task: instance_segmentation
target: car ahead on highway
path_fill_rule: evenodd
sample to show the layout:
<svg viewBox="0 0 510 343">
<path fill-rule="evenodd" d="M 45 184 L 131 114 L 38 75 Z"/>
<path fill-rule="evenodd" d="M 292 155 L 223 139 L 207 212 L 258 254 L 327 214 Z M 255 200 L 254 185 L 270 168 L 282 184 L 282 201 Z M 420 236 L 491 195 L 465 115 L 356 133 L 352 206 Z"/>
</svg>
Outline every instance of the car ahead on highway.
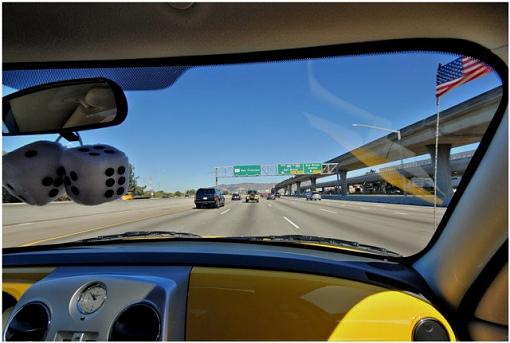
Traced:
<svg viewBox="0 0 510 343">
<path fill-rule="evenodd" d="M 274 193 L 270 193 L 268 194 L 267 195 L 267 200 L 274 200 L 276 199 L 276 195 Z"/>
<path fill-rule="evenodd" d="M 201 188 L 197 190 L 195 197 L 195 204 L 197 208 L 211 207 L 215 207 L 217 208 L 225 205 L 225 198 L 221 190 L 214 188 Z"/>
<path fill-rule="evenodd" d="M 231 200 L 241 200 L 241 196 L 239 192 L 233 192 L 231 198 Z"/>
<path fill-rule="evenodd" d="M 134 198 L 133 194 L 130 192 L 128 192 L 128 193 L 122 196 L 122 200 L 133 200 Z"/>
<path fill-rule="evenodd" d="M 502 3 L 135 3 L 3 3 L 3 191 L 29 204 L 3 204 L 3 341 L 266 341 L 321 341 L 508 340 L 508 4 Z M 363 174 L 365 167 L 377 169 L 411 157 L 419 160 L 408 167 L 438 182 L 433 192 L 405 179 L 406 196 L 389 196 L 414 205 L 364 203 L 333 201 L 323 208 L 287 198 L 278 203 L 238 206 L 210 211 L 190 210 L 191 199 L 176 196 L 166 201 L 113 201 L 130 189 L 141 195 L 144 189 L 191 191 L 213 181 L 212 166 L 232 164 L 215 169 L 216 180 L 229 177 L 238 189 L 268 189 L 267 184 L 246 187 L 241 177 L 286 177 L 274 186 L 281 191 L 307 184 L 317 159 L 331 161 L 342 185 L 371 178 L 403 187 L 399 172 Z M 459 171 L 457 161 L 449 162 L 450 150 L 475 147 L 477 152 L 466 166 L 457 193 L 450 190 L 446 171 Z M 237 144 L 237 136 L 262 137 L 277 129 L 279 139 L 255 140 L 257 144 Z M 64 195 L 75 201 L 37 207 Z M 104 147 L 114 141 L 126 151 Z M 359 123 L 385 132 L 366 131 Z M 441 168 L 430 167 L 436 156 Z M 285 160 L 300 163 L 278 165 Z M 122 124 L 129 108 L 130 119 Z"/>
<path fill-rule="evenodd" d="M 318 192 L 307 192 L 306 195 L 306 200 L 321 200 L 321 194 Z"/>
<path fill-rule="evenodd" d="M 247 202 L 259 202 L 259 198 L 260 198 L 259 194 L 257 190 L 248 190 L 247 193 L 245 200 Z"/>
</svg>

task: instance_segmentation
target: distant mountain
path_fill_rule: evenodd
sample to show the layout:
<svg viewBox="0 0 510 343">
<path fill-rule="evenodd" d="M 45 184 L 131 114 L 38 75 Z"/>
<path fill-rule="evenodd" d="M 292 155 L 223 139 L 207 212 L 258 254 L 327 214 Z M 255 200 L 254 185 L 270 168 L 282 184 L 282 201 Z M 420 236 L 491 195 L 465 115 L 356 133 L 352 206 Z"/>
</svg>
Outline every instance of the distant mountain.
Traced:
<svg viewBox="0 0 510 343">
<path fill-rule="evenodd" d="M 269 192 L 271 189 L 275 184 L 276 183 L 241 183 L 237 184 L 221 184 L 216 187 L 222 190 L 226 190 L 231 193 L 232 192 L 237 191 L 242 192 L 248 190 L 254 189 L 260 192 Z"/>
</svg>

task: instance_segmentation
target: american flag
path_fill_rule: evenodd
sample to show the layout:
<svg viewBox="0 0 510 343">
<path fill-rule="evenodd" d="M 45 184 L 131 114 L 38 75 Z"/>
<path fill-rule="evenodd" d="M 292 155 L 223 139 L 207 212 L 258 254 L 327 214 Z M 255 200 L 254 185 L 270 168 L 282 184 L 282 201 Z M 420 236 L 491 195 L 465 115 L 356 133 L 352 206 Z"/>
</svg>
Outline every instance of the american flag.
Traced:
<svg viewBox="0 0 510 343">
<path fill-rule="evenodd" d="M 447 64 L 439 66 L 437 73 L 436 84 L 436 98 L 438 98 L 447 92 L 462 84 L 487 74 L 491 72 L 493 69 L 475 58 L 462 56 Z"/>
</svg>

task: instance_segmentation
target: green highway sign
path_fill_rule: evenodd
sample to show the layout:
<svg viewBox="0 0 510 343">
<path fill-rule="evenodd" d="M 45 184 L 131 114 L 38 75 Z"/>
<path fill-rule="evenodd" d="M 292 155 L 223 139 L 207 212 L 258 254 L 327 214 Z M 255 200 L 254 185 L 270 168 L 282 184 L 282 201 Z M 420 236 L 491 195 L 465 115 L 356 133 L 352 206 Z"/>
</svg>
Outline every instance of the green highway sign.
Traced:
<svg viewBox="0 0 510 343">
<path fill-rule="evenodd" d="M 318 174 L 322 173 L 322 163 L 300 163 L 298 164 L 278 164 L 277 171 L 278 175 L 290 175 L 311 174 Z"/>
<path fill-rule="evenodd" d="M 304 172 L 304 174 L 318 174 L 322 173 L 322 163 L 304 163 L 304 168 L 303 166 Z"/>
<path fill-rule="evenodd" d="M 239 165 L 233 167 L 234 172 L 234 176 L 260 176 L 261 174 L 261 166 L 259 165 Z"/>
<path fill-rule="evenodd" d="M 277 169 L 278 176 L 279 175 L 292 175 L 303 174 L 303 164 L 278 164 Z"/>
</svg>

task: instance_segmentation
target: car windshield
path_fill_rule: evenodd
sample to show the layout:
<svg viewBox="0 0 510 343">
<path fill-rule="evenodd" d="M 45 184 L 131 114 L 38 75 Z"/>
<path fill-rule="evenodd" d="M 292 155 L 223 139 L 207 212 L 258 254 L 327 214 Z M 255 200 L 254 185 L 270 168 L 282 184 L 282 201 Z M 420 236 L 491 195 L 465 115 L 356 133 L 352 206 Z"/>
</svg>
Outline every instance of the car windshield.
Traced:
<svg viewBox="0 0 510 343">
<path fill-rule="evenodd" d="M 412 255 L 422 250 L 432 238 L 446 211 L 472 167 L 471 162 L 502 98 L 502 82 L 497 73 L 484 63 L 468 56 L 439 52 L 425 51 L 329 57 L 279 61 L 214 65 L 176 66 L 168 65 L 124 67 L 3 70 L 3 96 L 36 85 L 63 80 L 102 77 L 117 83 L 125 93 L 128 105 L 128 117 L 118 126 L 80 132 L 82 144 L 108 145 L 125 153 L 131 166 L 124 176 L 129 179 L 126 189 L 105 184 L 104 170 L 91 166 L 74 176 L 65 170 L 70 184 L 58 185 L 45 181 L 43 165 L 25 165 L 22 158 L 20 169 L 7 181 L 4 165 L 3 194 L 3 247 L 48 245 L 128 232 L 165 231 L 191 233 L 195 237 L 245 237 L 281 235 L 343 240 L 387 249 L 402 255 Z M 25 187 L 24 195 L 51 191 L 51 187 L 63 187 L 62 196 L 43 207 L 24 204 L 22 193 L 14 191 L 16 187 Z M 42 140 L 54 142 L 58 135 L 3 136 L 3 156 L 32 142 Z M 72 200 L 89 192 L 107 193 L 114 200 L 95 206 L 84 206 Z M 276 199 L 242 197 L 241 201 L 232 201 L 231 195 L 238 194 L 276 194 Z M 58 141 L 66 149 L 79 146 L 80 142 L 69 142 L 63 138 Z M 227 133 L 248 131 L 247 135 L 233 137 Z M 318 193 L 321 199 L 308 199 Z"/>
</svg>

